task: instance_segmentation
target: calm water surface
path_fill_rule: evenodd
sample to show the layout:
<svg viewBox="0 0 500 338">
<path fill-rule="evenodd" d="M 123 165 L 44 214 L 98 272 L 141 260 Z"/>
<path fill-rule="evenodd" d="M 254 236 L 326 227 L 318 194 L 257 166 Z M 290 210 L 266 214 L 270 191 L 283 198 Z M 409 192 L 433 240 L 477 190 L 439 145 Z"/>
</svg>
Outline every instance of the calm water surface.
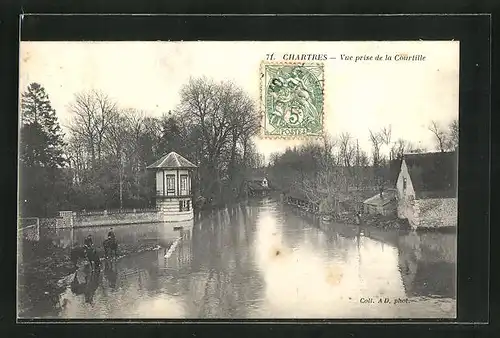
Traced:
<svg viewBox="0 0 500 338">
<path fill-rule="evenodd" d="M 344 225 L 325 224 L 295 210 L 268 199 L 234 206 L 210 214 L 195 223 L 191 230 L 175 233 L 161 225 L 142 225 L 114 227 L 120 244 L 143 242 L 157 243 L 160 249 L 127 256 L 112 263 L 106 262 L 101 273 L 93 275 L 84 269 L 66 278 L 69 285 L 66 291 L 59 296 L 61 307 L 55 316 L 65 318 L 407 318 L 455 318 L 455 252 L 456 234 L 424 234 L 366 229 Z M 163 246 L 177 236 L 176 248 L 167 253 Z M 88 231 L 74 230 L 73 239 L 82 240 Z M 103 239 L 109 228 L 97 230 L 96 237 Z M 70 241 L 68 234 L 60 237 L 61 242 Z"/>
</svg>

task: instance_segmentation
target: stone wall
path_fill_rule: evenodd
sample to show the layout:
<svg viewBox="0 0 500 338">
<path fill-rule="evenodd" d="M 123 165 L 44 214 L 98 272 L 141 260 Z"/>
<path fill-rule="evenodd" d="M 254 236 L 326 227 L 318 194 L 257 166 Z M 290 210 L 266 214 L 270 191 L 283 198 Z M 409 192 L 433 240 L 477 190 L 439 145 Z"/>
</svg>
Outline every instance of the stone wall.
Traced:
<svg viewBox="0 0 500 338">
<path fill-rule="evenodd" d="M 121 212 L 113 211 L 84 212 L 80 213 L 68 211 L 60 212 L 61 217 L 40 219 L 41 227 L 50 231 L 61 229 L 75 227 L 75 228 L 82 227 L 116 225 L 137 224 L 166 222 L 179 222 L 192 220 L 194 216 L 192 208 L 188 211 L 178 212 L 173 212 L 172 209 L 167 209 L 163 212 L 152 209 L 133 211 L 125 211 Z M 178 200 L 176 204 L 178 211 Z"/>
<path fill-rule="evenodd" d="M 39 219 L 34 218 L 33 221 L 34 224 L 26 226 L 23 227 L 18 230 L 18 236 L 30 241 L 39 241 L 40 239 L 40 224 Z"/>
<path fill-rule="evenodd" d="M 58 223 L 57 224 L 57 228 L 67 228 L 72 226 L 73 217 L 74 213 L 71 211 L 61 211 L 59 212 L 60 216 L 60 219 Z"/>
<path fill-rule="evenodd" d="M 109 225 L 130 224 L 149 223 L 162 222 L 163 220 L 160 213 L 156 212 L 139 212 L 137 213 L 115 213 L 109 214 L 105 213 L 99 214 L 84 215 L 73 214 L 73 227 L 99 226 Z"/>
<path fill-rule="evenodd" d="M 457 227 L 458 209 L 458 202 L 456 198 L 446 198 L 442 199 L 426 199 L 416 200 L 415 204 L 418 209 L 419 217 L 419 221 L 418 228 L 430 228 L 453 227 Z"/>
<path fill-rule="evenodd" d="M 49 238 L 53 236 L 56 233 L 57 229 L 62 227 L 63 223 L 63 219 L 61 217 L 57 217 L 55 218 L 41 218 L 40 221 L 40 236 L 43 238 Z"/>
<path fill-rule="evenodd" d="M 194 212 L 192 204 L 190 198 L 181 198 L 177 199 L 159 200 L 156 202 L 161 214 L 164 213 L 162 217 L 162 221 L 167 222 L 172 222 L 185 221 L 190 220 L 194 218 Z M 183 200 L 185 203 L 189 203 L 189 210 L 179 211 L 179 201 Z"/>
</svg>

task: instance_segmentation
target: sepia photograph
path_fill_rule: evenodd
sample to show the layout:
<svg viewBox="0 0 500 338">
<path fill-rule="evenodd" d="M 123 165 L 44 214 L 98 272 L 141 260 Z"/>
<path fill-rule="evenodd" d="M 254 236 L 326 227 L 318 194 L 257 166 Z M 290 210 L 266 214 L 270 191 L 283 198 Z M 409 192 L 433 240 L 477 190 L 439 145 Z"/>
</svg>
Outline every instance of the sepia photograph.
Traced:
<svg viewBox="0 0 500 338">
<path fill-rule="evenodd" d="M 19 78 L 17 254 L 17 319 L 66 319 L 224 319 L 453 319 L 457 317 L 457 271 L 459 102 L 460 41 L 406 41 L 20 41 Z"/>
</svg>

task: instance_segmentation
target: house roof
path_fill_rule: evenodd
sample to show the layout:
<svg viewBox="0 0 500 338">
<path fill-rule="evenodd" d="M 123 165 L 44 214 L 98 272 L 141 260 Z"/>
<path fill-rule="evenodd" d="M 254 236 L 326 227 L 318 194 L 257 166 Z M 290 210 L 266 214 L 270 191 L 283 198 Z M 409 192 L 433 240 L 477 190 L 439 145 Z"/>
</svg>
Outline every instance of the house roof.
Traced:
<svg viewBox="0 0 500 338">
<path fill-rule="evenodd" d="M 263 186 L 262 184 L 254 181 L 249 181 L 248 184 L 248 188 L 252 190 L 267 190 L 268 188 Z"/>
<path fill-rule="evenodd" d="M 435 153 L 412 154 L 404 154 L 404 160 L 407 166 L 415 193 L 417 199 L 428 198 L 451 198 L 457 196 L 458 159 L 456 152 L 433 152 Z"/>
<path fill-rule="evenodd" d="M 249 181 L 260 181 L 262 182 L 263 180 L 267 180 L 267 178 L 263 176 L 262 177 L 258 176 L 254 176 L 250 178 Z"/>
<path fill-rule="evenodd" d="M 375 206 L 383 206 L 389 203 L 394 200 L 396 195 L 394 191 L 390 190 L 392 191 L 385 191 L 381 194 L 383 198 L 380 198 L 380 194 L 377 194 L 369 198 L 363 202 L 363 204 L 367 204 Z"/>
<path fill-rule="evenodd" d="M 285 195 L 289 195 L 288 196 L 296 199 L 300 199 L 305 201 L 309 200 L 308 199 L 305 193 L 297 189 L 293 189 L 293 188 Z"/>
<path fill-rule="evenodd" d="M 389 162 L 389 180 L 392 187 L 396 187 L 398 177 L 401 169 L 402 159 L 394 159 Z"/>
<path fill-rule="evenodd" d="M 171 152 L 165 155 L 155 162 L 147 167 L 147 169 L 169 169 L 190 168 L 196 168 L 197 166 L 180 155 L 175 152 Z"/>
</svg>

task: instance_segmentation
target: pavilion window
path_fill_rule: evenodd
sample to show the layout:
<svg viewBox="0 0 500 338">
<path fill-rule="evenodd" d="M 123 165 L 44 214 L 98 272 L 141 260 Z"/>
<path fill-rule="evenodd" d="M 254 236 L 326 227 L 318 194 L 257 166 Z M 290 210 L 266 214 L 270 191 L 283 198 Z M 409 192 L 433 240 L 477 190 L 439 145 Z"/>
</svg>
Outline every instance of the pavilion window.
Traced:
<svg viewBox="0 0 500 338">
<path fill-rule="evenodd" d="M 179 210 L 180 212 L 185 211 L 190 211 L 190 201 L 188 200 L 180 200 L 179 203 Z"/>
<path fill-rule="evenodd" d="M 188 175 L 180 175 L 180 183 L 181 195 L 187 195 L 188 193 Z"/>
<path fill-rule="evenodd" d="M 166 175 L 166 195 L 169 196 L 175 195 L 175 175 Z"/>
</svg>

